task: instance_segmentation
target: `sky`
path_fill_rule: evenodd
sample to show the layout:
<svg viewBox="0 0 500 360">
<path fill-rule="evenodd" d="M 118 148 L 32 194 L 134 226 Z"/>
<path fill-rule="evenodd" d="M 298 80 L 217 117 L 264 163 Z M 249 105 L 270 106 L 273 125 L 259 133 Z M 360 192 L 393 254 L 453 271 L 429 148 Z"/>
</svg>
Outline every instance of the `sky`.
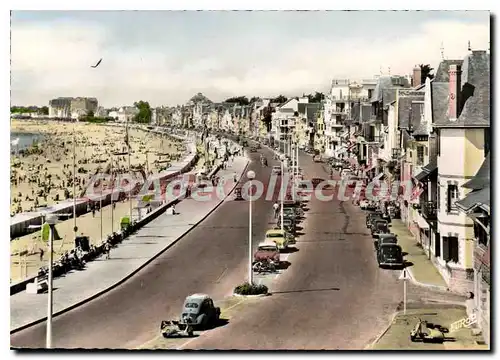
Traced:
<svg viewBox="0 0 500 360">
<path fill-rule="evenodd" d="M 280 95 L 296 96 L 317 91 L 328 92 L 332 78 L 366 79 L 381 74 L 407 75 L 416 64 L 428 64 L 437 69 L 444 48 L 444 58 L 461 59 L 467 55 L 468 40 L 473 49 L 488 49 L 490 38 L 490 13 L 482 11 L 221 11 L 13 11 L 11 15 L 11 105 L 48 105 L 49 100 L 61 96 L 95 96 L 103 107 L 129 105 L 138 100 L 148 101 L 152 106 L 183 104 L 200 91 L 213 101 L 222 101 L 228 97 L 241 95 L 267 97 Z M 101 57 L 103 62 L 95 69 L 91 68 Z"/>
</svg>

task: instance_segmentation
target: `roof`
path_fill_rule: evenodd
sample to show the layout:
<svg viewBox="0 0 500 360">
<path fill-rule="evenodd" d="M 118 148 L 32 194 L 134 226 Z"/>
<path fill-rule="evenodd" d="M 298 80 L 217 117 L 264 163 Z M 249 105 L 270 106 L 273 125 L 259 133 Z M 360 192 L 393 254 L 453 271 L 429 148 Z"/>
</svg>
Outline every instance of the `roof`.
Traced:
<svg viewBox="0 0 500 360">
<path fill-rule="evenodd" d="M 266 236 L 268 234 L 284 234 L 285 232 L 284 230 L 278 229 L 271 229 L 266 232 Z"/>
<path fill-rule="evenodd" d="M 195 293 L 197 294 L 193 294 L 186 297 L 186 301 L 188 300 L 191 302 L 201 302 L 206 299 L 211 297 L 209 295 L 200 293 Z"/>
<path fill-rule="evenodd" d="M 476 174 L 472 179 L 465 183 L 462 187 L 474 190 L 478 190 L 483 188 L 491 183 L 490 178 L 491 169 L 490 166 L 490 153 L 488 153 L 481 166 Z"/>
<path fill-rule="evenodd" d="M 431 162 L 422 168 L 420 173 L 415 176 L 415 179 L 421 182 L 422 181 L 430 175 L 437 170 L 438 166 L 437 163 L 437 159 L 432 159 Z"/>
<path fill-rule="evenodd" d="M 406 88 L 411 87 L 407 79 L 401 76 L 392 76 L 386 75 L 384 76 L 380 76 L 377 81 L 377 84 L 373 92 L 372 98 L 369 100 L 372 102 L 384 101 L 384 104 L 389 103 L 394 99 L 390 100 L 390 97 L 392 97 L 392 91 L 383 91 L 386 90 L 391 90 L 398 88 Z"/>
<path fill-rule="evenodd" d="M 463 211 L 469 213 L 473 211 L 476 207 L 482 206 L 486 206 L 488 210 L 490 207 L 490 186 L 488 185 L 482 189 L 473 191 L 468 194 L 461 200 L 456 202 L 457 207 Z"/>
<path fill-rule="evenodd" d="M 448 83 L 449 81 L 449 66 L 452 65 L 461 65 L 463 61 L 464 60 L 442 60 L 437 69 L 434 77 L 434 81 L 437 82 L 444 82 Z"/>
<path fill-rule="evenodd" d="M 267 241 L 260 242 L 258 245 L 258 247 L 265 246 L 271 246 L 275 247 L 277 246 L 275 242 L 270 240 L 265 240 Z"/>
<path fill-rule="evenodd" d="M 411 123 L 415 130 L 420 124 L 420 109 L 422 105 L 418 103 L 413 104 L 416 101 L 424 101 L 424 95 L 419 95 L 417 96 L 402 96 L 398 97 L 398 128 L 402 129 L 406 129 L 410 126 L 410 121 L 413 120 Z"/>
<path fill-rule="evenodd" d="M 462 63 L 461 88 L 460 98 L 466 101 L 456 121 L 450 121 L 446 115 L 439 118 L 434 121 L 436 127 L 450 127 L 454 128 L 471 127 L 490 127 L 490 55 L 485 51 L 474 51 L 466 57 Z M 444 100 L 448 106 L 448 90 Z"/>
<path fill-rule="evenodd" d="M 433 119 L 433 123 L 438 123 L 442 122 L 446 119 L 447 115 L 448 108 L 448 104 L 449 84 L 446 82 L 437 82 L 433 81 L 431 84 L 432 109 Z"/>
</svg>

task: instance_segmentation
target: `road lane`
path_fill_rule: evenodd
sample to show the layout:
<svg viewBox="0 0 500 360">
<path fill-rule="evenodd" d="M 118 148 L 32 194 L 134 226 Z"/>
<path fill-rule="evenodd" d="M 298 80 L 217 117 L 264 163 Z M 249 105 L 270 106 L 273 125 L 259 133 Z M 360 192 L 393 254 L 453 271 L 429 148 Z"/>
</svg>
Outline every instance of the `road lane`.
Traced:
<svg viewBox="0 0 500 360">
<path fill-rule="evenodd" d="M 180 241 L 133 277 L 120 286 L 83 306 L 56 317 L 53 322 L 53 346 L 59 348 L 136 348 L 157 335 L 159 324 L 162 319 L 177 318 L 185 296 L 197 292 L 205 292 L 212 295 L 215 299 L 221 299 L 230 294 L 236 285 L 246 280 L 246 263 L 248 247 L 248 201 L 227 201 L 212 214 Z M 45 322 L 11 335 L 11 346 L 36 348 L 45 347 Z M 253 226 L 255 237 L 263 236 L 269 225 L 269 220 L 272 216 L 272 204 L 262 198 L 253 203 Z M 270 168 L 261 168 L 259 161 L 259 153 L 253 153 L 249 167 L 256 172 L 256 179 L 265 183 L 269 180 L 270 172 L 273 161 L 269 161 Z M 271 153 L 267 150 L 261 150 L 271 159 Z"/>
<path fill-rule="evenodd" d="M 309 210 L 303 223 L 305 234 L 298 239 L 297 245 L 298 251 L 289 255 L 287 259 L 291 264 L 287 270 L 273 281 L 271 289 L 274 295 L 262 299 L 259 303 L 234 316 L 227 326 L 215 330 L 208 336 L 202 336 L 188 344 L 185 348 L 202 349 L 362 349 L 387 323 L 389 316 L 396 308 L 401 298 L 401 287 L 392 272 L 378 269 L 372 240 L 365 226 L 364 214 L 349 202 L 339 202 L 335 196 L 332 201 L 324 202 L 314 198 L 308 204 Z M 300 165 L 304 170 L 307 178 L 329 178 L 322 164 L 312 162 L 310 156 L 301 156 Z"/>
</svg>

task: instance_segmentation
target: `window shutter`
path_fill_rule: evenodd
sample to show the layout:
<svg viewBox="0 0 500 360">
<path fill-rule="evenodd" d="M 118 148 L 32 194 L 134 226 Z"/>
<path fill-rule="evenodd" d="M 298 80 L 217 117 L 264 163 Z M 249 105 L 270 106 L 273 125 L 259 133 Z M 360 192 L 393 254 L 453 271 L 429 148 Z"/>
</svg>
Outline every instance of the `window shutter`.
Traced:
<svg viewBox="0 0 500 360">
<path fill-rule="evenodd" d="M 428 156 L 428 147 L 426 146 L 424 146 L 424 155 L 427 156 Z"/>
</svg>

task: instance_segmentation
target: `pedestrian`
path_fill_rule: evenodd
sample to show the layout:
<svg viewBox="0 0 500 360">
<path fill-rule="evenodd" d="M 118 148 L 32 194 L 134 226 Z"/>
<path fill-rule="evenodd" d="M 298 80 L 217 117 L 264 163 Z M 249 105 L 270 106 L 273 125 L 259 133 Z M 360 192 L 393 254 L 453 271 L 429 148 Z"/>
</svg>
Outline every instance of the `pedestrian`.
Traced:
<svg viewBox="0 0 500 360">
<path fill-rule="evenodd" d="M 274 213 L 275 218 L 278 218 L 279 208 L 279 206 L 277 202 L 276 201 L 273 205 Z"/>
<path fill-rule="evenodd" d="M 233 175 L 234 183 L 238 182 L 237 181 L 237 176 L 236 171 Z"/>
<path fill-rule="evenodd" d="M 40 248 L 40 259 L 41 263 L 43 260 L 44 252 L 43 248 Z"/>
<path fill-rule="evenodd" d="M 111 246 L 109 242 L 108 241 L 105 243 L 105 247 L 106 259 L 110 259 L 110 250 Z"/>
</svg>

